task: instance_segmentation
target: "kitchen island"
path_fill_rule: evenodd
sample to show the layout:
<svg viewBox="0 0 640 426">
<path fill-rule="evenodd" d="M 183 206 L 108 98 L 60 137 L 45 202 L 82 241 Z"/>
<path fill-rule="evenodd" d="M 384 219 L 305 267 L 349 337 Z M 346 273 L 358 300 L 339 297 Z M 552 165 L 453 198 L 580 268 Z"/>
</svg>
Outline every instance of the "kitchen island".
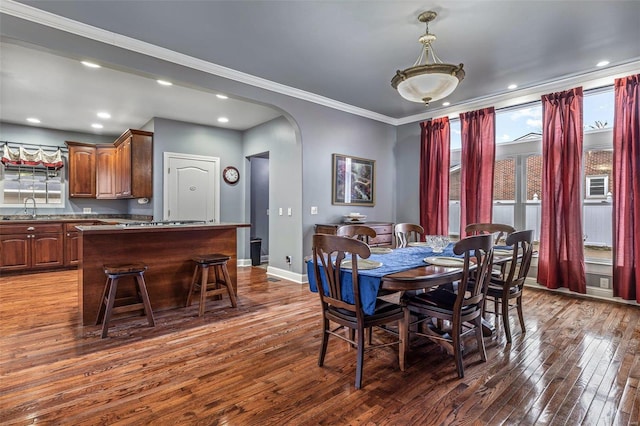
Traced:
<svg viewBox="0 0 640 426">
<path fill-rule="evenodd" d="M 148 267 L 145 279 L 153 312 L 175 308 L 184 307 L 194 268 L 191 256 L 213 253 L 219 253 L 229 256 L 228 269 L 237 295 L 237 229 L 250 226 L 249 224 L 235 223 L 216 224 L 204 222 L 186 222 L 156 222 L 109 225 L 77 226 L 80 233 L 79 248 L 78 283 L 79 307 L 83 325 L 93 325 L 99 308 L 106 279 L 103 269 L 103 264 L 139 262 L 145 263 Z M 129 286 L 123 284 L 122 291 L 125 296 Z"/>
</svg>

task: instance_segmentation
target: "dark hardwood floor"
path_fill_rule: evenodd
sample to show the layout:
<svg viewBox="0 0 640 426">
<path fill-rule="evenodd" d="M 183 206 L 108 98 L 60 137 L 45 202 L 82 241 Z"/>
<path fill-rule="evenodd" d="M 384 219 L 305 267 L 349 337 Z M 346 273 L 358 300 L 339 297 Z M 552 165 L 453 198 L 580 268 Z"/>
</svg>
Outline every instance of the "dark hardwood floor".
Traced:
<svg viewBox="0 0 640 426">
<path fill-rule="evenodd" d="M 640 419 L 640 311 L 638 307 L 584 299 L 530 289 L 525 290 L 526 335 L 512 320 L 514 343 L 509 347 L 499 326 L 496 335 L 485 339 L 489 361 L 482 363 L 471 338 L 469 352 L 465 356 L 465 379 L 457 379 L 453 359 L 429 341 L 414 341 L 405 373 L 400 371 L 393 346 L 365 353 L 363 390 L 354 390 L 355 351 L 336 339 L 331 340 L 323 369 L 317 366 L 321 326 L 317 295 L 309 292 L 307 286 L 284 281 L 268 281 L 263 268 L 238 268 L 239 308 L 231 309 L 227 299 L 209 303 L 204 319 L 197 317 L 198 306 L 156 313 L 156 328 L 149 328 L 144 317 L 113 326 L 107 339 L 100 339 L 100 328 L 79 326 L 76 270 L 0 278 L 0 424 L 6 424 L 257 425 L 345 424 L 392 425 L 472 424 L 637 425 Z"/>
</svg>

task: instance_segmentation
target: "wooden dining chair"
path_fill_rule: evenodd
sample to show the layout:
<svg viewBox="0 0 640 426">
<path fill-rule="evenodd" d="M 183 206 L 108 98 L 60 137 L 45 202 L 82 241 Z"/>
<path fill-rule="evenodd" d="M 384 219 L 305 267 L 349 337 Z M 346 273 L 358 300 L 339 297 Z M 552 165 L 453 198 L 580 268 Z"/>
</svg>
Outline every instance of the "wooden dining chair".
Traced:
<svg viewBox="0 0 640 426">
<path fill-rule="evenodd" d="M 368 226 L 364 225 L 358 225 L 355 224 L 351 225 L 344 225 L 339 227 L 336 232 L 336 235 L 341 236 L 354 238 L 369 244 L 371 239 L 375 238 L 377 235 L 376 231 L 372 228 Z"/>
<path fill-rule="evenodd" d="M 491 235 L 480 235 L 465 238 L 457 242 L 453 249 L 455 254 L 464 256 L 463 274 L 461 280 L 448 288 L 442 286 L 430 291 L 412 296 L 407 299 L 407 305 L 410 313 L 419 318 L 410 324 L 409 329 L 411 334 L 423 336 L 442 344 L 454 357 L 459 378 L 464 378 L 464 369 L 462 360 L 463 350 L 463 338 L 474 333 L 482 361 L 486 361 L 486 355 L 482 330 L 482 316 L 484 302 L 489 280 L 493 253 L 493 243 Z M 423 324 L 421 328 L 411 331 L 415 324 Z M 445 321 L 449 323 L 451 329 L 445 328 Z M 436 319 L 435 324 L 431 319 Z"/>
<path fill-rule="evenodd" d="M 324 234 L 313 234 L 313 259 L 315 280 L 320 297 L 322 313 L 322 340 L 318 362 L 318 366 L 323 366 L 329 338 L 330 335 L 346 341 L 357 349 L 357 360 L 355 385 L 356 389 L 361 389 L 364 357 L 364 350 L 398 344 L 400 370 L 404 370 L 404 347 L 401 337 L 406 335 L 403 306 L 377 299 L 374 313 L 370 316 L 364 313 L 360 298 L 358 271 L 358 257 L 367 259 L 370 255 L 369 245 L 359 240 Z M 394 341 L 369 344 L 365 349 L 365 328 L 378 327 L 393 334 Z M 341 269 L 345 261 L 352 263 L 347 269 L 351 272 L 353 301 L 344 296 Z M 397 323 L 397 332 L 381 326 Z M 347 336 L 338 332 L 344 329 L 351 331 Z M 333 328 L 331 323 L 336 323 L 337 327 Z"/>
<path fill-rule="evenodd" d="M 509 309 L 516 308 L 518 313 L 522 333 L 526 332 L 522 306 L 522 296 L 525 282 L 531 263 L 533 251 L 533 230 L 527 230 L 514 232 L 508 235 L 505 243 L 513 248 L 512 257 L 509 263 L 509 269 L 502 278 L 492 277 L 489 284 L 487 292 L 487 300 L 494 300 L 494 312 L 484 310 L 487 313 L 495 313 L 496 319 L 501 312 L 503 326 L 505 331 L 507 342 L 511 343 L 512 339 L 509 321 Z M 512 300 L 515 300 L 515 304 L 510 304 Z M 502 308 L 499 310 L 498 305 Z"/>
<path fill-rule="evenodd" d="M 491 234 L 495 236 L 494 241 L 495 245 L 499 244 L 501 240 L 504 240 L 510 234 L 517 230 L 513 227 L 507 224 L 491 223 L 475 223 L 469 224 L 465 227 L 465 232 L 468 236 L 473 235 Z"/>
<path fill-rule="evenodd" d="M 466 226 L 465 231 L 467 235 L 475 235 L 490 234 L 494 236 L 494 245 L 499 245 L 501 241 L 504 241 L 508 235 L 516 231 L 514 227 L 506 224 L 492 223 L 474 223 Z M 502 265 L 494 267 L 492 271 L 492 276 L 502 279 L 506 276 L 507 264 L 503 263 Z"/>
<path fill-rule="evenodd" d="M 410 223 L 399 223 L 395 225 L 394 232 L 395 239 L 397 248 L 406 247 L 409 242 L 414 242 L 423 241 L 424 233 L 425 233 L 423 227 L 419 225 Z"/>
</svg>

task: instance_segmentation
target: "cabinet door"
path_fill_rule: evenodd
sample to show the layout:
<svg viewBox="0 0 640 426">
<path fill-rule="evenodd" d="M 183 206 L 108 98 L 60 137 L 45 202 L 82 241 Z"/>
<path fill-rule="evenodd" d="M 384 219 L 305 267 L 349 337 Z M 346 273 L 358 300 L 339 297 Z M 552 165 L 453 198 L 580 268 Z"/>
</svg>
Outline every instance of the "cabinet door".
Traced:
<svg viewBox="0 0 640 426">
<path fill-rule="evenodd" d="M 98 147 L 96 155 L 96 198 L 103 199 L 116 199 L 116 147 Z"/>
<path fill-rule="evenodd" d="M 20 234 L 18 235 L 4 235 L 0 236 L 0 270 L 4 271 L 15 270 L 24 270 L 29 268 L 31 263 L 31 254 L 30 245 L 31 239 L 29 234 Z"/>
<path fill-rule="evenodd" d="M 132 164 L 131 160 L 132 138 L 130 137 L 124 141 L 121 145 L 120 170 L 120 174 L 119 178 L 121 181 L 121 198 L 127 198 L 131 197 L 132 191 L 131 184 L 131 180 Z"/>
<path fill-rule="evenodd" d="M 75 231 L 67 232 L 65 236 L 65 242 L 64 246 L 65 254 L 65 266 L 70 266 L 79 264 L 79 232 Z"/>
<path fill-rule="evenodd" d="M 44 233 L 42 234 L 35 234 L 31 236 L 32 260 L 32 268 L 43 268 L 48 267 L 63 266 L 63 237 L 61 233 Z"/>
<path fill-rule="evenodd" d="M 69 148 L 69 183 L 70 197 L 85 198 L 95 198 L 96 194 L 96 150 L 95 146 L 77 145 L 68 144 Z"/>
</svg>

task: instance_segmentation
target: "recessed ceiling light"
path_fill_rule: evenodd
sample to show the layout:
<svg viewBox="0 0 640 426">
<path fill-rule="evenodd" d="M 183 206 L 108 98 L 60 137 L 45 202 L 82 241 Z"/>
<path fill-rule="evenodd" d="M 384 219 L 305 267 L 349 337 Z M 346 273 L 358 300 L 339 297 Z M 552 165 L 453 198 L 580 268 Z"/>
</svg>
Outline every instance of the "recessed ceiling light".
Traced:
<svg viewBox="0 0 640 426">
<path fill-rule="evenodd" d="M 40 120 L 36 118 L 30 117 L 25 120 L 31 123 L 38 124 L 42 122 Z"/>
<path fill-rule="evenodd" d="M 602 67 L 608 65 L 610 62 L 606 60 L 603 60 L 599 62 L 595 65 L 598 67 Z"/>
<path fill-rule="evenodd" d="M 87 67 L 92 68 L 100 68 L 102 67 L 98 64 L 88 61 L 81 61 L 82 64 Z"/>
<path fill-rule="evenodd" d="M 99 123 L 94 123 L 90 125 L 92 126 L 91 127 L 95 128 L 96 129 L 102 129 L 103 127 L 103 125 Z"/>
<path fill-rule="evenodd" d="M 107 112 L 98 112 L 97 115 L 100 118 L 106 119 L 110 119 L 111 117 L 111 115 Z"/>
<path fill-rule="evenodd" d="M 443 104 L 441 105 L 445 106 L 449 106 L 450 104 L 450 102 L 446 101 L 448 102 L 443 102 Z"/>
<path fill-rule="evenodd" d="M 223 94 L 217 94 L 216 97 L 220 99 L 228 99 L 228 96 L 227 96 Z"/>
<path fill-rule="evenodd" d="M 517 88 L 519 86 L 516 84 L 510 84 L 508 87 L 509 90 L 512 90 Z"/>
<path fill-rule="evenodd" d="M 157 83 L 164 86 L 172 86 L 172 84 L 174 84 L 169 81 L 159 79 L 158 81 L 157 79 Z"/>
<path fill-rule="evenodd" d="M 221 123 L 225 123 L 229 122 L 229 119 L 226 117 L 220 117 L 216 120 Z"/>
</svg>

